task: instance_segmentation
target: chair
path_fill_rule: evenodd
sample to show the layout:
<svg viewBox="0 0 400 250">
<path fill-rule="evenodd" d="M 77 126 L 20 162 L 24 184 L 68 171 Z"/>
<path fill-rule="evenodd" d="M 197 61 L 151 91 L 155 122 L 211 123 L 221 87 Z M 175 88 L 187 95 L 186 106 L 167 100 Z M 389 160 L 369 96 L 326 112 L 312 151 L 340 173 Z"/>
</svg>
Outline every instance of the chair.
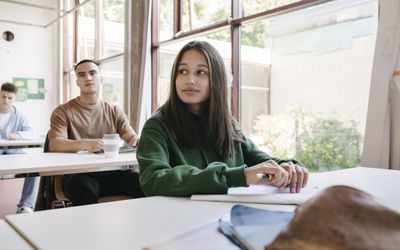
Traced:
<svg viewBox="0 0 400 250">
<path fill-rule="evenodd" d="M 54 176 L 42 176 L 40 179 L 39 189 L 35 206 L 35 211 L 68 207 L 73 205 L 64 194 L 62 190 L 61 179 L 63 175 L 58 175 Z M 98 200 L 99 203 L 115 201 L 119 200 L 130 199 L 130 196 L 118 195 L 99 197 Z M 47 133 L 44 145 L 43 152 L 46 153 L 50 152 L 49 145 L 48 135 Z"/>
<path fill-rule="evenodd" d="M 35 211 L 37 211 L 49 209 L 65 207 L 72 204 L 65 202 L 69 200 L 64 196 L 62 198 L 58 191 L 63 189 L 56 189 L 54 185 L 60 183 L 61 179 L 61 175 L 57 176 L 42 176 L 40 179 L 39 189 L 35 206 Z M 45 140 L 43 151 L 45 153 L 49 153 L 49 144 L 48 135 L 47 133 Z"/>
<path fill-rule="evenodd" d="M 58 176 L 54 176 L 54 182 L 55 200 L 52 201 L 51 206 L 52 210 L 54 208 L 68 207 L 73 205 L 72 204 L 64 194 L 62 190 L 62 185 L 61 183 L 62 175 L 56 175 Z M 98 198 L 98 202 L 101 203 L 115 201 L 119 200 L 130 199 L 130 197 L 123 195 L 114 195 L 110 196 L 103 196 Z"/>
</svg>

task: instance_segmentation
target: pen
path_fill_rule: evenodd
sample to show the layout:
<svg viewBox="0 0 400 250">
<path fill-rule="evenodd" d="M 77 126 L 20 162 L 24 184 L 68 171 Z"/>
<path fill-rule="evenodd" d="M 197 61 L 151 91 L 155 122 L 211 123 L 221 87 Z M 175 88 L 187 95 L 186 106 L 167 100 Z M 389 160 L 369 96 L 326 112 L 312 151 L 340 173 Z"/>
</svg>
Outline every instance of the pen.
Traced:
<svg viewBox="0 0 400 250">
<path fill-rule="evenodd" d="M 264 173 L 257 173 L 256 175 L 258 179 L 267 179 L 269 180 L 273 177 L 271 175 Z"/>
</svg>

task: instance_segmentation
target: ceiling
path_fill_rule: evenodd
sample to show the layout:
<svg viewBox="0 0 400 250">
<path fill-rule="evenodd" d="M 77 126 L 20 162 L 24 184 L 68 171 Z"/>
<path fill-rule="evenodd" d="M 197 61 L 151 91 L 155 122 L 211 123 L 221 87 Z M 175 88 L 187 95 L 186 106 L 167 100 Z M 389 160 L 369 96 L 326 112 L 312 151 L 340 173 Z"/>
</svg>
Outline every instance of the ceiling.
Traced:
<svg viewBox="0 0 400 250">
<path fill-rule="evenodd" d="M 0 7 L 1 13 L 0 18 L 0 22 L 7 23 L 32 26 L 46 28 L 57 22 L 61 18 L 65 15 L 70 13 L 74 10 L 87 2 L 92 0 L 84 0 L 81 4 L 70 10 L 66 11 L 59 9 L 58 6 L 59 1 L 51 0 L 0 0 Z"/>
</svg>

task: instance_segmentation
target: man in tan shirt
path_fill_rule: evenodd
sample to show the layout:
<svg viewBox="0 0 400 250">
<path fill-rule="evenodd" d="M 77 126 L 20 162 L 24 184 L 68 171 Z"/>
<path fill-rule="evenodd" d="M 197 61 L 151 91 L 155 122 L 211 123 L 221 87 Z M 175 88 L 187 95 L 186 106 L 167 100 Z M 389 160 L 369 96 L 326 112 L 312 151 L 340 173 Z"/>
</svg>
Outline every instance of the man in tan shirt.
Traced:
<svg viewBox="0 0 400 250">
<path fill-rule="evenodd" d="M 104 134 L 118 133 L 123 140 L 131 146 L 136 146 L 138 137 L 131 126 L 124 112 L 117 107 L 109 104 L 100 99 L 100 90 L 101 78 L 98 64 L 91 60 L 86 59 L 79 62 L 75 67 L 75 71 L 77 78 L 77 84 L 80 89 L 80 95 L 66 103 L 58 106 L 53 112 L 51 116 L 51 127 L 48 135 L 49 141 L 49 150 L 52 152 L 76 152 L 80 151 L 99 152 L 103 150 L 102 138 Z M 144 196 L 140 186 L 137 173 L 129 171 L 108 171 L 101 172 L 66 175 L 62 176 L 62 187 L 66 197 L 72 201 L 73 205 L 83 205 L 97 203 L 98 196 L 117 195 L 125 195 L 135 198 Z"/>
</svg>

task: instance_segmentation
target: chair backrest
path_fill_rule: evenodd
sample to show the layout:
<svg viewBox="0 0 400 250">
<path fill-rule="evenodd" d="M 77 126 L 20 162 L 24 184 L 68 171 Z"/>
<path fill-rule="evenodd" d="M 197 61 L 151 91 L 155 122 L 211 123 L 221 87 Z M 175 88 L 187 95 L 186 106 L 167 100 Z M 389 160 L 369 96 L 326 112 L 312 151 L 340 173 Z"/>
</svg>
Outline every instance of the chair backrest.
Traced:
<svg viewBox="0 0 400 250">
<path fill-rule="evenodd" d="M 50 209 L 52 201 L 55 199 L 54 182 L 54 177 L 52 176 L 42 176 L 40 179 L 39 189 L 38 192 L 35 207 L 35 211 Z M 49 144 L 48 133 L 46 135 L 45 142 L 43 148 L 43 152 L 46 153 L 50 152 L 49 148 Z"/>
<path fill-rule="evenodd" d="M 43 151 L 44 153 L 49 152 L 50 152 L 49 149 L 49 145 L 48 132 L 46 135 L 45 142 L 43 147 Z"/>
<path fill-rule="evenodd" d="M 35 206 L 35 211 L 51 209 L 53 202 L 59 200 L 66 201 L 68 200 L 65 196 L 62 191 L 61 184 L 61 174 L 56 176 L 42 176 L 40 179 L 39 189 Z M 118 200 L 130 199 L 130 197 L 122 195 L 111 195 L 113 196 L 100 197 L 98 202 L 106 202 Z M 49 143 L 48 132 L 46 135 L 45 142 L 43 148 L 43 152 L 46 153 L 50 152 L 49 147 Z"/>
</svg>

